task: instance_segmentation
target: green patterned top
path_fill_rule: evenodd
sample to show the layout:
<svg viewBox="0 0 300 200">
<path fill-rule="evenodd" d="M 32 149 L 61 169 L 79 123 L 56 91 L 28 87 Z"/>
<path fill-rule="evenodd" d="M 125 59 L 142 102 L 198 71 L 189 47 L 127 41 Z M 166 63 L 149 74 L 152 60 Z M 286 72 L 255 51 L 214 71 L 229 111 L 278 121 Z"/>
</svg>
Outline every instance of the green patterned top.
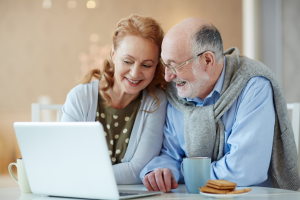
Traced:
<svg viewBox="0 0 300 200">
<path fill-rule="evenodd" d="M 142 98 L 142 91 L 141 94 L 134 100 L 128 104 L 125 108 L 121 109 L 115 109 L 111 107 L 105 107 L 100 103 L 105 101 L 98 92 L 98 103 L 97 108 L 96 121 L 99 121 L 103 126 L 109 151 L 109 154 L 111 158 L 112 164 L 116 164 L 122 162 L 128 146 L 129 140 L 136 116 L 140 107 Z"/>
</svg>

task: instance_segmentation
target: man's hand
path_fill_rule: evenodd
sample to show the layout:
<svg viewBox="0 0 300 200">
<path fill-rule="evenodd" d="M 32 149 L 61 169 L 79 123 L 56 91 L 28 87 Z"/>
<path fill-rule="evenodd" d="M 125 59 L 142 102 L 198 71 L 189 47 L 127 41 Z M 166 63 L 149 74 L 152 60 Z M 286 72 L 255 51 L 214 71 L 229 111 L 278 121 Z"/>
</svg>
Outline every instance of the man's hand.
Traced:
<svg viewBox="0 0 300 200">
<path fill-rule="evenodd" d="M 178 183 L 177 183 L 173 173 L 170 169 L 166 168 L 160 169 L 162 168 L 159 168 L 146 175 L 143 179 L 143 183 L 146 188 L 150 191 L 160 191 L 167 192 L 171 190 L 171 189 L 175 189 L 178 187 Z"/>
</svg>

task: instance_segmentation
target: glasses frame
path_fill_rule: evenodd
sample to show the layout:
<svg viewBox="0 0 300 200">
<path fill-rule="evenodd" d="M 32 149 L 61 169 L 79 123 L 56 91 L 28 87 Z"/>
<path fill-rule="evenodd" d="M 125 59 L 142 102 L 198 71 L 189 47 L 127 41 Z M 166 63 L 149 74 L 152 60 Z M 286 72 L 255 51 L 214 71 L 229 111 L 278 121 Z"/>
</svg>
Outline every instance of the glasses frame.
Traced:
<svg viewBox="0 0 300 200">
<path fill-rule="evenodd" d="M 173 70 L 176 75 L 177 73 L 177 71 L 182 68 L 184 67 L 195 59 L 203 54 L 208 51 L 209 51 L 211 50 L 207 50 L 205 51 L 204 51 L 198 54 L 190 59 L 179 65 L 175 67 L 174 67 L 170 65 L 168 65 L 163 62 L 162 58 L 160 58 L 161 63 L 162 63 L 165 68 L 168 68 Z M 214 53 L 213 51 L 210 52 Z"/>
</svg>

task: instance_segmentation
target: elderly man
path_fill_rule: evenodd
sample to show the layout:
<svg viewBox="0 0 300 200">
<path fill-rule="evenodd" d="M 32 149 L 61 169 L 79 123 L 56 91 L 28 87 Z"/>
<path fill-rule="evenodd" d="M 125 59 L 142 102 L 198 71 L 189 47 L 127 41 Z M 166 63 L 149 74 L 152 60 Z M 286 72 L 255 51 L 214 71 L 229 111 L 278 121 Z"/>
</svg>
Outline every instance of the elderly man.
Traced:
<svg viewBox="0 0 300 200">
<path fill-rule="evenodd" d="M 167 93 L 169 103 L 167 109 L 167 117 L 164 132 L 164 141 L 161 154 L 150 161 L 140 173 L 140 177 L 148 190 L 169 191 L 178 187 L 178 183 L 184 183 L 184 178 L 180 170 L 180 165 L 184 157 L 208 157 L 212 158 L 210 179 L 223 179 L 234 182 L 239 186 L 249 186 L 253 185 L 282 188 L 292 190 L 299 190 L 300 182 L 297 167 L 297 156 L 296 147 L 283 93 L 281 88 L 268 68 L 259 62 L 240 55 L 238 48 L 232 48 L 223 53 L 222 39 L 218 30 L 211 24 L 203 19 L 195 18 L 188 18 L 178 24 L 169 31 L 164 38 L 162 46 L 161 61 L 165 67 L 165 78 L 168 82 Z"/>
</svg>

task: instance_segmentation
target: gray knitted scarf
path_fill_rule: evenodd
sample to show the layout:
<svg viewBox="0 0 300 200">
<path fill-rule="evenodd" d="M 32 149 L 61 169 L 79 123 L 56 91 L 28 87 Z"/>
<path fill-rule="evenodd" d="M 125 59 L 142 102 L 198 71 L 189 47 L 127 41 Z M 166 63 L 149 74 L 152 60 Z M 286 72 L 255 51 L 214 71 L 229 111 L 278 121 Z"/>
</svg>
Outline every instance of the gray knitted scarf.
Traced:
<svg viewBox="0 0 300 200">
<path fill-rule="evenodd" d="M 186 146 L 187 157 L 211 157 L 213 161 L 217 161 L 224 155 L 223 151 L 224 141 L 224 126 L 221 118 L 225 112 L 229 109 L 236 100 L 249 79 L 255 76 L 261 76 L 269 79 L 272 84 L 275 108 L 275 120 L 274 135 L 271 160 L 271 177 L 274 187 L 283 189 L 296 190 L 300 189 L 300 181 L 297 166 L 297 154 L 292 127 L 287 110 L 287 106 L 282 89 L 274 77 L 271 71 L 266 66 L 259 62 L 240 55 L 238 48 L 231 48 L 224 53 L 226 58 L 226 68 L 224 84 L 218 101 L 213 105 L 197 107 L 191 102 L 186 101 L 186 99 L 178 96 L 175 83 L 168 84 L 167 89 L 167 97 L 169 102 L 184 115 L 184 135 Z"/>
</svg>

